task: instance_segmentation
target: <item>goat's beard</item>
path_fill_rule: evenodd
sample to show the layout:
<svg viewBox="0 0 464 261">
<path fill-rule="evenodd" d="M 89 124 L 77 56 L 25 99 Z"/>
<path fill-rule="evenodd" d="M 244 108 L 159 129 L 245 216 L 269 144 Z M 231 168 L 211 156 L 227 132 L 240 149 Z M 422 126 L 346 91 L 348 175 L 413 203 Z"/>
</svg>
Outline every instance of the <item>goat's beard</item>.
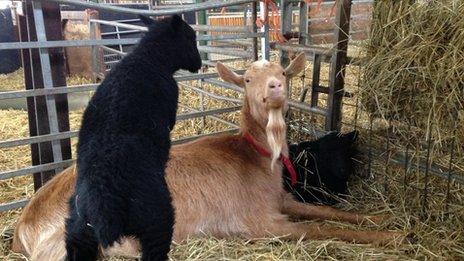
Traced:
<svg viewBox="0 0 464 261">
<path fill-rule="evenodd" d="M 282 111 L 282 107 L 278 109 L 270 109 L 268 117 L 268 121 L 266 129 L 267 140 L 272 152 L 271 170 L 274 170 L 274 165 L 279 158 L 281 154 L 283 146 L 286 142 L 286 127 L 285 122 Z"/>
</svg>

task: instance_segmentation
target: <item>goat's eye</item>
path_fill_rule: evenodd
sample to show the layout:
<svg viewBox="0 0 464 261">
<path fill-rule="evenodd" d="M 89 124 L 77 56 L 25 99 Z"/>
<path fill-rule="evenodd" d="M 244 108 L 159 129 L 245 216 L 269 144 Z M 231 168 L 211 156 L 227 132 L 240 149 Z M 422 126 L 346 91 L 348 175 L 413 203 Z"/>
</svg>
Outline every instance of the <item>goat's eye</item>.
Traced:
<svg viewBox="0 0 464 261">
<path fill-rule="evenodd" d="M 250 79 L 245 79 L 245 82 L 248 83 L 250 82 Z"/>
<path fill-rule="evenodd" d="M 286 76 L 285 70 L 282 74 L 284 76 Z"/>
</svg>

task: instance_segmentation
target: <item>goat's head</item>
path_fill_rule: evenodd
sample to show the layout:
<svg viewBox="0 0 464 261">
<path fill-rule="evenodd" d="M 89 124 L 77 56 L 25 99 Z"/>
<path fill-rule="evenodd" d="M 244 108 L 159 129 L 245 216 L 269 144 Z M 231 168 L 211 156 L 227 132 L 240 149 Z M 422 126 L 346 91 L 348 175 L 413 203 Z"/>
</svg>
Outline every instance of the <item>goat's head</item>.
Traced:
<svg viewBox="0 0 464 261">
<path fill-rule="evenodd" d="M 175 70 L 181 69 L 188 70 L 191 72 L 197 72 L 201 67 L 201 58 L 197 47 L 195 31 L 178 15 L 174 15 L 171 17 L 158 20 L 154 20 L 145 16 L 140 16 L 140 18 L 144 24 L 148 27 L 149 31 L 142 40 L 140 44 L 155 43 L 164 43 L 162 50 L 166 59 L 166 63 L 172 64 Z M 157 48 L 157 46 L 153 46 L 153 48 Z"/>
<path fill-rule="evenodd" d="M 285 70 L 281 65 L 262 60 L 254 62 L 250 67 L 243 75 L 239 75 L 220 63 L 217 63 L 217 67 L 218 73 L 223 80 L 227 82 L 232 83 L 245 89 L 245 94 L 244 107 L 248 108 L 250 115 L 260 126 L 266 130 L 268 144 L 273 152 L 273 163 L 279 157 L 283 146 L 286 142 L 286 128 L 284 118 L 284 113 L 288 110 L 287 97 L 287 80 L 293 77 L 305 68 L 305 57 L 303 53 L 292 60 Z"/>
</svg>

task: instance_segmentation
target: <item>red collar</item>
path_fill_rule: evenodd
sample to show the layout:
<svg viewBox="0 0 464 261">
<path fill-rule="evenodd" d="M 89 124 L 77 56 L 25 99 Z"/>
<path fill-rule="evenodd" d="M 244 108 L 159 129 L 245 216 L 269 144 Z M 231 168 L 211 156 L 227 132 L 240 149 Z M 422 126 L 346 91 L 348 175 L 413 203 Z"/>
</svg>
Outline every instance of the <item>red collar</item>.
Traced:
<svg viewBox="0 0 464 261">
<path fill-rule="evenodd" d="M 282 163 L 287 169 L 290 174 L 291 178 L 291 185 L 293 186 L 296 184 L 297 180 L 297 175 L 295 170 L 289 158 L 281 154 L 279 158 L 279 159 Z M 249 144 L 253 146 L 256 151 L 262 155 L 269 158 L 271 157 L 271 153 L 264 148 L 257 144 L 251 134 L 247 133 L 244 133 L 243 137 Z"/>
</svg>

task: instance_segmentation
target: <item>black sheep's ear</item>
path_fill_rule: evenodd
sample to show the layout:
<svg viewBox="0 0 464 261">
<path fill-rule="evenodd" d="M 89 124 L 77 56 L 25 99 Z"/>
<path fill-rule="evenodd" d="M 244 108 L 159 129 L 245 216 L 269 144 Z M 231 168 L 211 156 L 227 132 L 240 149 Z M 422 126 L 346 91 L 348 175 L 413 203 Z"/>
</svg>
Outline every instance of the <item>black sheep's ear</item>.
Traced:
<svg viewBox="0 0 464 261">
<path fill-rule="evenodd" d="M 178 31 L 181 26 L 183 22 L 182 17 L 180 15 L 176 14 L 172 16 L 171 21 L 171 27 L 175 30 L 173 31 Z"/>
<path fill-rule="evenodd" d="M 351 144 L 356 142 L 358 137 L 358 131 L 353 131 L 348 133 L 347 133 L 343 135 L 344 140 L 350 143 Z"/>
<path fill-rule="evenodd" d="M 139 19 L 147 26 L 153 25 L 155 22 L 156 21 L 148 17 L 143 15 L 139 15 Z"/>
<path fill-rule="evenodd" d="M 64 30 L 65 29 L 67 24 L 68 24 L 69 20 L 70 19 L 62 19 L 61 27 L 63 32 Z"/>
</svg>

